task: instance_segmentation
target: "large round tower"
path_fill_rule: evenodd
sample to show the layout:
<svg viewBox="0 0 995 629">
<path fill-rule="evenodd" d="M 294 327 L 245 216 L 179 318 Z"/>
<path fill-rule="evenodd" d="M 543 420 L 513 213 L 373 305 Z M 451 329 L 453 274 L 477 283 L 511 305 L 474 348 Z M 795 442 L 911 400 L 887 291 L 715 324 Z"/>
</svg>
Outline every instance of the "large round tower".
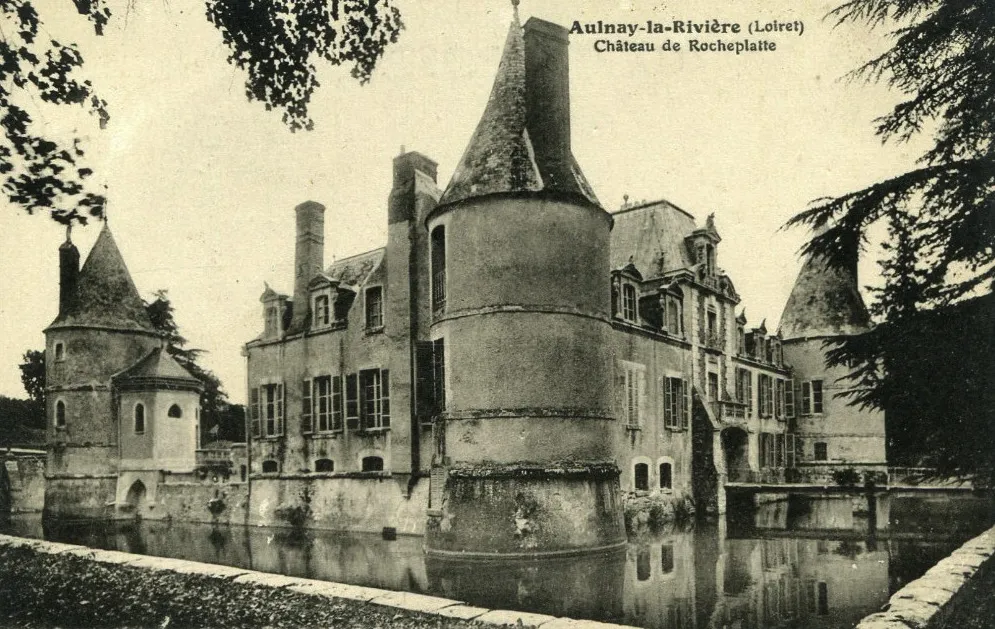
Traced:
<svg viewBox="0 0 995 629">
<path fill-rule="evenodd" d="M 66 518 L 100 518 L 111 514 L 117 483 L 119 451 L 117 406 L 111 380 L 112 376 L 133 364 L 161 344 L 160 334 L 155 331 L 106 222 L 83 267 L 79 269 L 79 252 L 68 237 L 60 249 L 60 300 L 58 316 L 46 330 L 46 392 L 48 459 L 46 468 L 45 515 Z"/>
<path fill-rule="evenodd" d="M 522 29 L 515 16 L 486 110 L 438 206 L 426 217 L 431 246 L 433 319 L 432 336 L 436 350 L 436 377 L 444 373 L 436 435 L 427 548 L 433 554 L 517 556 L 579 552 L 618 546 L 625 541 L 616 465 L 612 461 L 609 234 L 612 220 L 593 194 L 571 152 L 566 28 L 533 18 Z"/>
</svg>

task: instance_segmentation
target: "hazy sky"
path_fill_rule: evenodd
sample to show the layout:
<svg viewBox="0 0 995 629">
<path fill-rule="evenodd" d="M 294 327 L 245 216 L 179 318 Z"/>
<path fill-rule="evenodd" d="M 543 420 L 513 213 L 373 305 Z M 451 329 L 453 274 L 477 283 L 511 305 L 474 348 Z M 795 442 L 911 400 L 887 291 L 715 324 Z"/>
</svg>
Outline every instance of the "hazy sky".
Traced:
<svg viewBox="0 0 995 629">
<path fill-rule="evenodd" d="M 243 74 L 226 63 L 220 33 L 205 21 L 203 0 L 142 1 L 125 19 L 125 0 L 110 0 L 116 15 L 105 36 L 97 39 L 69 3 L 36 2 L 51 36 L 79 42 L 90 78 L 110 105 L 111 123 L 101 132 L 92 118 L 74 109 L 31 109 L 47 133 L 77 129 L 85 135 L 95 179 L 108 185 L 110 225 L 142 297 L 167 288 L 189 346 L 208 350 L 202 362 L 219 375 L 234 401 L 245 400 L 243 343 L 257 335 L 262 325 L 260 297 L 264 280 L 283 292 L 292 292 L 295 205 L 310 198 L 326 205 L 325 262 L 384 245 L 392 159 L 403 145 L 438 160 L 440 185 L 444 188 L 485 106 L 512 12 L 508 1 L 399 2 L 406 26 L 367 86 L 359 86 L 343 68 L 323 70 L 312 106 L 315 131 L 290 134 L 278 115 L 244 99 Z M 806 234 L 777 228 L 816 197 L 844 192 L 907 169 L 922 147 L 880 145 L 871 122 L 898 98 L 881 87 L 847 83 L 840 77 L 885 46 L 881 36 L 855 27 L 835 29 L 823 17 L 834 5 L 817 1 L 784 0 L 587 2 L 523 0 L 522 21 L 533 15 L 569 26 L 572 22 L 721 21 L 804 21 L 805 33 L 766 36 L 778 46 L 773 53 L 596 53 L 594 36 L 571 37 L 573 151 L 604 206 L 615 210 L 627 193 L 631 200 L 666 198 L 696 216 L 700 223 L 713 211 L 720 234 L 719 265 L 732 276 L 753 325 L 765 318 L 773 330 L 800 264 L 796 253 Z M 42 331 L 58 312 L 58 256 L 64 230 L 44 215 L 29 216 L 4 201 L 0 213 L 0 394 L 23 397 L 17 365 L 24 350 L 43 347 Z M 85 258 L 101 226 L 74 229 L 74 240 Z M 874 264 L 863 264 L 861 283 L 873 282 Z M 629 40 L 662 43 L 668 37 L 640 35 Z M 688 35 L 670 36 L 687 47 Z"/>
</svg>

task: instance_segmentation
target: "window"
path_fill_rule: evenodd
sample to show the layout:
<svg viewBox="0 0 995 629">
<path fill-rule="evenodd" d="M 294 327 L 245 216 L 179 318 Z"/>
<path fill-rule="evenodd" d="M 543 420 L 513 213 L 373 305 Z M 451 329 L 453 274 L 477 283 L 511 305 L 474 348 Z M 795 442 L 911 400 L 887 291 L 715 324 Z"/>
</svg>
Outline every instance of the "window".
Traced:
<svg viewBox="0 0 995 629">
<path fill-rule="evenodd" d="M 315 418 L 317 431 L 322 432 L 328 432 L 331 428 L 331 376 L 323 376 L 314 379 L 313 384 L 313 413 Z"/>
<path fill-rule="evenodd" d="M 623 362 L 621 366 L 621 373 L 619 373 L 617 382 L 621 400 L 621 415 L 627 427 L 638 428 L 642 426 L 642 409 L 645 387 L 645 366 L 633 363 Z"/>
<path fill-rule="evenodd" d="M 667 299 L 667 321 L 668 331 L 672 334 L 677 335 L 681 335 L 681 325 L 680 306 L 678 300 L 672 297 Z"/>
<path fill-rule="evenodd" d="M 377 330 L 383 328 L 383 292 L 382 287 L 378 286 L 366 289 L 365 313 L 366 327 L 369 330 Z"/>
<path fill-rule="evenodd" d="M 817 585 L 818 610 L 817 611 L 818 615 L 823 616 L 829 615 L 828 598 L 828 586 L 826 582 L 819 582 Z"/>
<path fill-rule="evenodd" d="M 171 418 L 182 418 L 182 410 L 180 406 L 176 404 L 172 404 L 169 408 L 167 412 L 167 416 Z"/>
<path fill-rule="evenodd" d="M 384 467 L 384 462 L 382 457 L 376 456 L 367 456 L 362 459 L 361 464 L 361 468 L 363 472 L 383 471 Z"/>
<path fill-rule="evenodd" d="M 55 361 L 63 361 L 65 358 L 65 348 L 64 343 L 58 341 L 55 345 Z"/>
<path fill-rule="evenodd" d="M 708 381 L 708 393 L 710 401 L 717 402 L 719 399 L 719 387 L 718 374 L 713 372 L 709 372 L 707 377 Z"/>
<path fill-rule="evenodd" d="M 360 371 L 359 376 L 360 393 L 361 427 L 366 430 L 385 429 L 390 427 L 389 373 L 389 370 L 371 369 Z"/>
<path fill-rule="evenodd" d="M 66 407 L 65 403 L 61 400 L 56 402 L 55 413 L 55 424 L 56 428 L 65 428 L 66 424 Z"/>
<path fill-rule="evenodd" d="M 326 458 L 315 460 L 315 472 L 334 472 L 334 462 L 331 460 Z"/>
<path fill-rule="evenodd" d="M 661 489 L 672 489 L 672 464 L 668 462 L 664 462 L 659 465 L 659 485 Z"/>
<path fill-rule="evenodd" d="M 314 298 L 314 321 L 313 323 L 315 327 L 321 327 L 328 326 L 331 322 L 331 317 L 330 300 L 328 295 L 319 295 Z"/>
<path fill-rule="evenodd" d="M 267 437 L 283 435 L 284 405 L 284 393 L 282 384 L 265 384 L 260 387 L 251 389 L 250 397 L 251 431 L 253 436 L 260 436 Z"/>
<path fill-rule="evenodd" d="M 790 418 L 795 416 L 795 406 L 794 381 L 787 381 L 785 385 L 785 415 Z"/>
<path fill-rule="evenodd" d="M 743 326 L 737 326 L 737 353 L 740 355 L 746 355 L 746 343 L 745 332 Z"/>
<path fill-rule="evenodd" d="M 419 419 L 422 423 L 430 423 L 433 417 L 445 410 L 445 354 L 444 339 L 440 338 L 434 341 L 416 342 L 416 381 L 417 411 Z"/>
<path fill-rule="evenodd" d="M 243 465 L 240 465 L 240 481 L 245 482 L 247 478 L 247 467 L 245 464 L 241 464 Z"/>
<path fill-rule="evenodd" d="M 687 428 L 689 424 L 690 398 L 690 388 L 687 382 L 679 378 L 667 377 L 663 379 L 663 409 L 664 427 L 677 430 Z"/>
<path fill-rule="evenodd" d="M 771 417 L 774 413 L 774 380 L 769 374 L 758 374 L 758 409 L 761 417 Z"/>
<path fill-rule="evenodd" d="M 622 287 L 622 318 L 629 321 L 637 322 L 637 313 L 636 292 L 635 287 L 630 284 L 624 284 Z"/>
<path fill-rule="evenodd" d="M 446 284 L 446 247 L 445 226 L 438 226 L 431 233 L 431 262 L 432 284 L 432 298 L 433 310 L 441 310 L 445 308 L 447 295 Z"/>
<path fill-rule="evenodd" d="M 801 388 L 802 395 L 801 406 L 801 415 L 823 414 L 823 384 L 822 380 L 802 381 Z"/>
<path fill-rule="evenodd" d="M 828 460 L 828 452 L 827 443 L 823 442 L 816 442 L 814 445 L 814 460 L 819 461 L 824 461 Z"/>
<path fill-rule="evenodd" d="M 649 466 L 645 463 L 636 463 L 634 466 L 634 488 L 637 490 L 648 491 L 649 487 Z"/>
<path fill-rule="evenodd" d="M 274 305 L 268 305 L 265 310 L 265 322 L 264 335 L 268 337 L 279 335 L 279 315 L 278 308 Z"/>
<path fill-rule="evenodd" d="M 736 400 L 746 405 L 746 415 L 751 417 L 753 408 L 752 401 L 752 373 L 747 369 L 741 368 L 737 368 L 736 373 Z"/>
<path fill-rule="evenodd" d="M 301 398 L 302 400 L 301 423 L 303 433 L 310 433 L 313 429 L 312 417 L 313 409 L 312 395 L 313 383 L 312 379 L 303 379 L 302 384 Z"/>
<path fill-rule="evenodd" d="M 710 309 L 707 312 L 707 333 L 708 337 L 707 341 L 710 346 L 714 346 L 718 343 L 717 324 L 717 314 L 714 310 Z"/>
<path fill-rule="evenodd" d="M 636 563 L 637 581 L 645 581 L 649 579 L 651 575 L 651 556 L 648 548 L 641 548 L 637 554 Z"/>
<path fill-rule="evenodd" d="M 776 417 L 782 420 L 785 418 L 785 381 L 782 379 L 776 379 L 776 400 L 775 413 Z"/>
<path fill-rule="evenodd" d="M 661 545 L 661 570 L 663 574 L 671 573 L 674 569 L 674 550 L 672 542 Z"/>
<path fill-rule="evenodd" d="M 135 405 L 133 412 L 134 428 L 135 434 L 143 434 L 145 431 L 145 408 L 143 404 L 139 403 Z"/>
<path fill-rule="evenodd" d="M 277 461 L 273 460 L 266 460 L 262 462 L 262 473 L 267 474 L 278 473 L 279 469 L 279 465 Z"/>
</svg>

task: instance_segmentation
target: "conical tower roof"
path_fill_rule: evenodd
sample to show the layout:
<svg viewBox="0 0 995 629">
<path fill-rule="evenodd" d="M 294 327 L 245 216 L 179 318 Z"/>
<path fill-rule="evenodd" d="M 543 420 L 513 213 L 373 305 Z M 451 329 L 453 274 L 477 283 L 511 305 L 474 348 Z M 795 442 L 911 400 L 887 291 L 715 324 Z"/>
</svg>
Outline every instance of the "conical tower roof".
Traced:
<svg viewBox="0 0 995 629">
<path fill-rule="evenodd" d="M 439 206 L 497 193 L 532 192 L 559 193 L 583 199 L 599 207 L 599 202 L 568 147 L 561 151 L 537 150 L 536 137 L 531 137 L 527 120 L 540 118 L 530 115 L 529 107 L 562 107 L 563 103 L 542 102 L 543 97 L 527 94 L 526 65 L 526 44 L 516 11 L 515 17 L 510 26 L 495 80 L 484 112 L 454 173 L 439 202 Z M 532 18 L 540 28 L 560 27 Z M 546 131 L 533 127 L 531 135 L 536 136 Z M 569 117 L 568 106 L 563 114 Z"/>
<path fill-rule="evenodd" d="M 840 336 L 859 334 L 870 329 L 870 317 L 858 288 L 855 265 L 845 268 L 831 266 L 823 257 L 812 255 L 806 260 L 796 280 L 781 317 L 780 331 L 784 340 L 803 338 Z"/>
<path fill-rule="evenodd" d="M 130 330 L 155 332 L 146 310 L 108 226 L 106 221 L 79 274 L 74 292 L 69 298 L 64 310 L 49 327 L 91 326 Z"/>
</svg>

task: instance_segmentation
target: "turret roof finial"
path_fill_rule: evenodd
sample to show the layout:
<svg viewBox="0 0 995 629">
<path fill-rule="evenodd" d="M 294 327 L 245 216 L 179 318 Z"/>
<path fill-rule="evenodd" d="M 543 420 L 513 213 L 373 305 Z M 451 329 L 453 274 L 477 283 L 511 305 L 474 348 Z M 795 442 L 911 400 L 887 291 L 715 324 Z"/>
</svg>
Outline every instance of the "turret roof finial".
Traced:
<svg viewBox="0 0 995 629">
<path fill-rule="evenodd" d="M 518 7 L 520 3 L 520 0 L 511 0 L 511 3 L 513 7 L 514 15 L 514 19 L 517 23 L 519 20 L 519 16 Z"/>
<path fill-rule="evenodd" d="M 72 224 L 71 222 L 66 225 L 66 243 L 71 243 L 71 238 Z"/>
</svg>

